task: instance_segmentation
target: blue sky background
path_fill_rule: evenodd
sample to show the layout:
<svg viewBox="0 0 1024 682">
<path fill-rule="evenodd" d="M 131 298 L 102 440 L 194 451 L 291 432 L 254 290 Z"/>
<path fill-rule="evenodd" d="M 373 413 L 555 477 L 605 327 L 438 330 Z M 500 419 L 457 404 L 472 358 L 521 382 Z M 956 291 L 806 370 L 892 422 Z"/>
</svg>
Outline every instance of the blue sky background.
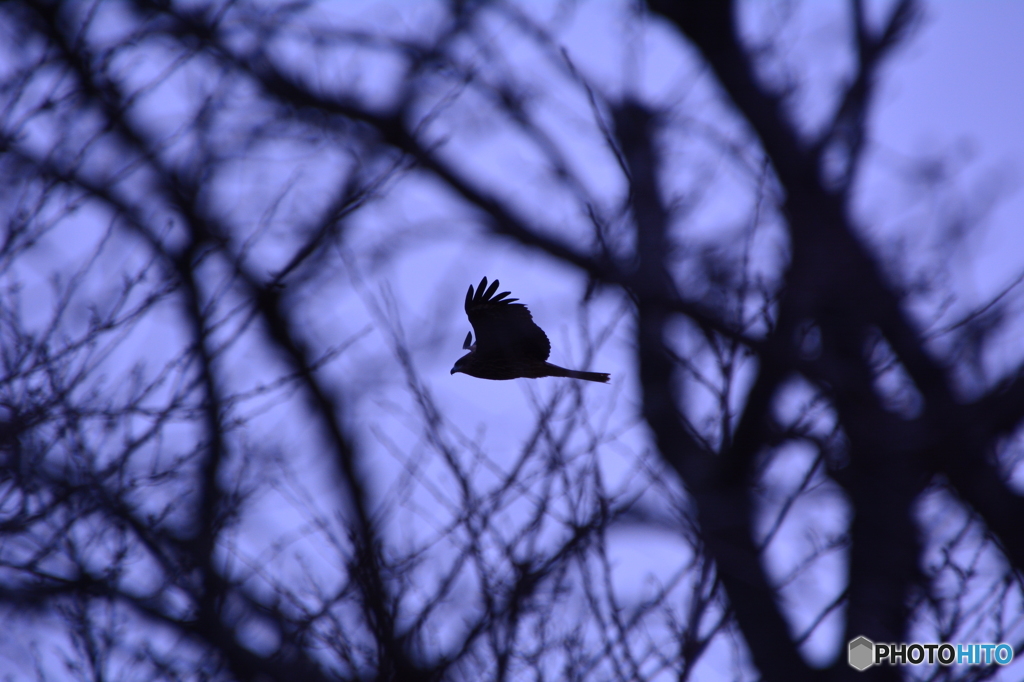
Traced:
<svg viewBox="0 0 1024 682">
<path fill-rule="evenodd" d="M 349 224 L 348 245 L 325 272 L 295 295 L 295 311 L 312 346 L 322 349 L 354 339 L 352 347 L 320 371 L 347 401 L 349 426 L 366 454 L 362 463 L 396 536 L 412 542 L 441 524 L 443 506 L 426 485 L 414 489 L 415 508 L 391 506 L 408 490 L 407 470 L 395 452 L 418 461 L 423 481 L 449 485 L 441 462 L 423 445 L 419 419 L 393 348 L 392 330 L 407 337 L 418 377 L 443 410 L 452 442 L 477 446 L 503 467 L 514 461 L 543 404 L 561 401 L 556 426 L 567 423 L 577 399 L 590 410 L 592 431 L 615 437 L 601 452 L 600 465 L 610 485 L 646 493 L 652 506 L 679 493 L 675 480 L 651 461 L 646 430 L 639 424 L 629 317 L 619 295 L 602 291 L 586 312 L 579 306 L 587 283 L 579 274 L 545 256 L 484 234 L 474 216 L 431 181 L 415 174 L 385 188 L 383 199 L 362 209 Z M 906 275 L 925 270 L 936 279 L 934 293 L 915 298 L 915 311 L 926 328 L 939 329 L 1015 281 L 1024 267 L 1024 2 L 928 1 L 918 32 L 887 62 L 871 113 L 870 146 L 855 207 L 863 234 Z M 542 22 L 555 17 L 556 38 L 585 77 L 611 99 L 633 94 L 667 111 L 665 140 L 666 194 L 687 209 L 678 222 L 692 245 L 710 245 L 744 233 L 750 213 L 751 158 L 730 158 L 698 131 L 709 128 L 742 145 L 750 136 L 714 98 L 713 84 L 678 35 L 653 18 L 636 19 L 624 3 L 593 0 L 562 16 L 553 4 L 534 2 L 524 6 Z M 256 500 L 231 539 L 223 561 L 258 581 L 260 569 L 303 578 L 334 575 L 341 557 L 310 528 L 336 511 L 326 507 L 336 484 L 329 466 L 318 457 L 317 431 L 301 419 L 302 406 L 277 396 L 240 404 L 239 413 L 259 416 L 239 437 L 268 459 L 257 468 L 272 484 Z M 253 231 L 252 260 L 271 273 L 300 227 L 313 221 L 348 159 L 328 142 L 284 137 L 255 149 L 213 179 L 222 216 Z M 469 326 L 462 308 L 466 287 L 486 274 L 527 304 L 552 341 L 552 362 L 612 373 L 611 386 L 587 385 L 579 396 L 558 381 L 489 382 L 449 373 Z M 448 138 L 443 149 L 520 211 L 568 240 L 586 238 L 587 226 L 529 144 L 492 121 L 471 99 L 450 111 L 428 134 Z M 553 130 L 583 184 L 608 207 L 621 201 L 625 186 L 591 122 L 589 104 L 578 88 L 546 86 L 565 78 L 528 42 L 497 20 L 490 28 L 510 74 L 544 91 L 531 112 Z M 842 3 L 813 0 L 799 5 L 792 20 L 780 25 L 779 6 L 752 0 L 743 6 L 750 36 L 773 35 L 785 47 L 777 67 L 803 76 L 799 115 L 810 129 L 828 109 L 836 76 L 846 68 Z M 672 530 L 627 528 L 608 537 L 617 588 L 626 600 L 650 596 L 691 553 L 686 541 Z M 797 505 L 767 557 L 774 575 L 785 575 L 820 538 L 841 531 L 848 512 L 828 486 Z M 291 54 L 284 45 L 278 55 L 302 68 L 315 67 L 322 86 L 342 85 L 383 106 L 397 69 L 362 54 Z M 48 275 L 82 259 L 82 242 L 98 239 L 109 216 L 84 212 L 75 217 L 74 238 L 59 233 L 29 256 L 20 277 L 44 301 Z M 315 10 L 337 26 L 389 27 L 395 33 L 427 32 L 434 15 L 426 2 L 323 4 Z M 843 587 L 843 555 L 831 554 L 789 588 L 789 613 L 798 631 Z M 237 389 L 272 380 L 281 367 L 259 345 L 244 337 L 220 368 Z M 173 128 L 186 108 L 181 92 L 201 92 L 207 76 L 199 72 L 171 81 L 139 103 L 156 124 Z M 153 361 L 166 360 L 184 341 L 173 331 L 180 322 L 171 308 L 140 330 L 126 347 Z M 1020 360 L 1024 297 L 1017 291 L 1010 308 L 1018 314 L 983 361 L 990 379 Z M 779 456 L 767 473 L 766 507 L 799 479 L 813 453 L 794 447 Z M 814 663 L 827 664 L 842 651 L 842 613 L 836 611 L 807 642 L 803 650 Z M 754 269 L 770 273 L 782 261 L 783 241 L 770 216 L 754 243 Z M 731 679 L 734 643 L 719 641 L 699 679 Z M 21 634 L 0 634 L 0 674 L 5 654 L 24 668 L 30 662 Z M 130 242 L 112 246 L 106 257 L 112 268 L 144 267 Z M 940 498 L 929 498 L 921 513 L 932 518 L 952 513 Z M 256 626 L 243 636 L 254 649 L 274 646 Z M 698 415 L 705 397 L 696 387 L 685 398 Z M 608 338 L 595 350 L 587 340 L 605 332 Z M 159 68 L 139 63 L 136 74 L 152 75 Z M 692 266 L 690 254 L 680 255 L 680 271 Z M 1020 679 L 1020 664 L 1002 679 Z M 117 286 L 101 277 L 89 286 Z M 256 474 L 237 463 L 240 478 Z M 793 404 L 806 397 L 794 388 Z"/>
</svg>

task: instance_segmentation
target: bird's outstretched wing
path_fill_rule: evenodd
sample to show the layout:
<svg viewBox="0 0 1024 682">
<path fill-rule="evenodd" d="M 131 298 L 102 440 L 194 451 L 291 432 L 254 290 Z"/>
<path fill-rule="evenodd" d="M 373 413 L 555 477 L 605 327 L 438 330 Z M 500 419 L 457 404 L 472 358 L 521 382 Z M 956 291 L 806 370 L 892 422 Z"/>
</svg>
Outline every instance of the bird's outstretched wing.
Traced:
<svg viewBox="0 0 1024 682">
<path fill-rule="evenodd" d="M 525 359 L 544 362 L 550 354 L 550 342 L 541 328 L 535 324 L 531 314 L 524 304 L 514 302 L 519 299 L 506 298 L 511 292 L 495 293 L 500 283 L 497 279 L 488 287 L 484 276 L 476 290 L 470 284 L 465 303 L 465 309 L 476 335 L 476 354 L 482 359 L 486 357 L 499 357 L 511 359 Z"/>
</svg>

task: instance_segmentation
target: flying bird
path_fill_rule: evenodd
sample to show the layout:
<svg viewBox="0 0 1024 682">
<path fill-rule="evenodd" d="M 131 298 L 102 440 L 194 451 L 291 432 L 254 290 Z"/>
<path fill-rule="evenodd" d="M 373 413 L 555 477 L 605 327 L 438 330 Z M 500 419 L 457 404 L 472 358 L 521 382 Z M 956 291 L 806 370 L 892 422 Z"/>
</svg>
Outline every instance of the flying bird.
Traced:
<svg viewBox="0 0 1024 682">
<path fill-rule="evenodd" d="M 476 336 L 476 344 L 472 343 L 473 331 L 467 335 L 464 346 L 470 352 L 457 360 L 451 371 L 452 375 L 459 372 L 478 378 L 500 380 L 520 378 L 563 377 L 606 383 L 610 378 L 610 374 L 567 369 L 547 362 L 550 352 L 550 342 L 543 330 L 535 324 L 527 307 L 513 298 L 506 298 L 511 292 L 495 293 L 500 283 L 497 279 L 488 287 L 484 276 L 476 290 L 470 285 L 465 301 L 465 309 Z"/>
</svg>

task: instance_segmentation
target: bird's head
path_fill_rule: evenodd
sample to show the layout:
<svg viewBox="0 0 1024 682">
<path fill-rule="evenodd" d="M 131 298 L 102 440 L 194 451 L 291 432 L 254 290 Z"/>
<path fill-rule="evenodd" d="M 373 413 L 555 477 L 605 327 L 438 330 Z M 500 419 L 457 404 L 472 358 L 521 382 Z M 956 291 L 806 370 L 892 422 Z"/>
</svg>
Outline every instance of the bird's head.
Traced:
<svg viewBox="0 0 1024 682">
<path fill-rule="evenodd" d="M 453 367 L 450 372 L 451 376 L 458 372 L 464 373 L 464 367 L 468 364 L 473 352 L 471 352 L 459 358 L 455 363 Z"/>
<path fill-rule="evenodd" d="M 464 366 L 468 363 L 469 359 L 475 350 L 477 345 L 472 344 L 472 332 L 469 332 L 464 342 L 463 348 L 471 352 L 457 360 L 450 373 L 452 375 L 458 372 L 464 372 Z"/>
</svg>

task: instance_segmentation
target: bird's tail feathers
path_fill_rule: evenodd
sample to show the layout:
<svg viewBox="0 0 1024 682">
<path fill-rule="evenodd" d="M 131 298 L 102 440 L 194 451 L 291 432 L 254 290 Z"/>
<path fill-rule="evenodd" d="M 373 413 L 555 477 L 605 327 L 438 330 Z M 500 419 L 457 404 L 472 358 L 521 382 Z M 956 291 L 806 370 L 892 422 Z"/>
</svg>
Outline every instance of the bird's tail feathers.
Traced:
<svg viewBox="0 0 1024 682">
<path fill-rule="evenodd" d="M 603 383 L 609 382 L 611 376 L 607 373 L 603 373 L 567 369 L 550 363 L 545 363 L 550 373 L 549 376 L 557 376 Z"/>
</svg>

